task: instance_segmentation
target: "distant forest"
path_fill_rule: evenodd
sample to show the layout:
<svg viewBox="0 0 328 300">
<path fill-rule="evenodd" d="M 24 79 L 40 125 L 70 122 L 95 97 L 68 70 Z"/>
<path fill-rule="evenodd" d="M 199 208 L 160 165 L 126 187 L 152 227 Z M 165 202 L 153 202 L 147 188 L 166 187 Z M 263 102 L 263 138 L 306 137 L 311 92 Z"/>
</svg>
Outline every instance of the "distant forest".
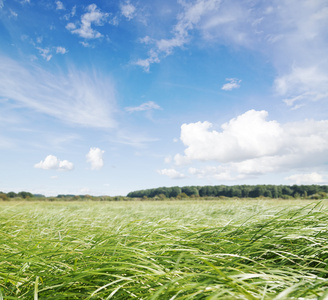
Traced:
<svg viewBox="0 0 328 300">
<path fill-rule="evenodd" d="M 40 201 L 44 200 L 49 201 L 86 201 L 90 200 L 97 201 L 116 201 L 139 200 L 155 200 L 176 199 L 201 198 L 205 199 L 218 198 L 262 198 L 301 199 L 321 199 L 328 198 L 328 185 L 240 185 L 228 186 L 224 185 L 218 185 L 214 186 L 206 186 L 162 187 L 135 191 L 131 192 L 126 196 L 100 196 L 82 195 L 60 194 L 54 197 L 49 197 L 39 194 L 34 194 L 23 191 L 18 193 L 12 192 L 5 193 L 0 191 L 0 201 L 21 200 L 25 200 Z"/>
<path fill-rule="evenodd" d="M 133 198 L 152 198 L 156 197 L 161 198 L 174 198 L 197 197 L 218 197 L 241 198 L 256 198 L 260 197 L 289 199 L 290 198 L 304 198 L 321 199 L 327 197 L 328 189 L 328 185 L 291 185 L 293 186 L 285 185 L 236 185 L 232 186 L 220 185 L 214 186 L 206 186 L 162 187 L 158 188 L 134 191 L 129 193 L 126 197 Z"/>
</svg>

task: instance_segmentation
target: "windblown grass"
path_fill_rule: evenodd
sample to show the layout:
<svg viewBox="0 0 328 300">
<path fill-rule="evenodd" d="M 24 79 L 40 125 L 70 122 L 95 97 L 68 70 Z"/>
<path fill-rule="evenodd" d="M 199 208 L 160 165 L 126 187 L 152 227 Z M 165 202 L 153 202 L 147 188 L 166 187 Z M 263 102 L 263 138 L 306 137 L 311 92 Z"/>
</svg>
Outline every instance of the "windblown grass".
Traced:
<svg viewBox="0 0 328 300">
<path fill-rule="evenodd" d="M 325 202 L 315 203 L 291 201 L 243 201 L 124 202 L 96 203 L 92 202 L 56 203 L 0 203 L 0 299 L 185 299 L 328 299 L 328 209 Z"/>
</svg>

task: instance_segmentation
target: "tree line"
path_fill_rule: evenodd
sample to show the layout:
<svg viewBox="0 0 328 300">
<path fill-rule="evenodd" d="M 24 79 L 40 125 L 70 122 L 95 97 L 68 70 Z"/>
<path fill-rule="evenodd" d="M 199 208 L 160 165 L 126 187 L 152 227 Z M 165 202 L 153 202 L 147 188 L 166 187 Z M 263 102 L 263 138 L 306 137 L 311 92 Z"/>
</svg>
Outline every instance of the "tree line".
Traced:
<svg viewBox="0 0 328 300">
<path fill-rule="evenodd" d="M 126 197 L 135 198 L 152 198 L 156 197 L 163 198 L 173 198 L 194 197 L 217 197 L 240 198 L 256 198 L 260 197 L 275 198 L 281 198 L 285 199 L 292 198 L 311 198 L 318 199 L 327 197 L 328 189 L 328 185 L 248 185 L 235 185 L 233 186 L 219 185 L 213 186 L 188 186 L 180 187 L 176 186 L 172 187 L 163 187 L 134 191 L 129 193 Z"/>
<path fill-rule="evenodd" d="M 293 198 L 318 199 L 328 198 L 328 185 L 235 185 L 231 186 L 221 185 L 217 185 L 213 186 L 188 186 L 180 187 L 176 186 L 172 187 L 161 187 L 157 188 L 140 190 L 131 192 L 126 196 L 102 196 L 80 195 L 64 195 L 60 194 L 55 197 L 46 197 L 40 194 L 34 194 L 24 191 L 17 193 L 13 192 L 5 193 L 0 191 L 0 200 L 5 200 L 3 201 L 14 199 L 58 201 L 83 201 L 87 200 L 98 201 L 122 201 L 144 199 L 150 199 L 159 200 L 169 198 L 174 199 L 181 199 L 201 197 L 232 198 L 257 198 L 262 197 L 275 199 L 276 198 L 289 199 Z"/>
<path fill-rule="evenodd" d="M 22 191 L 18 193 L 13 192 L 3 193 L 5 192 L 0 192 L 0 199 L 2 200 L 6 200 L 12 198 L 19 198 L 26 199 L 36 197 L 44 197 L 43 195 L 33 194 L 29 192 Z"/>
</svg>

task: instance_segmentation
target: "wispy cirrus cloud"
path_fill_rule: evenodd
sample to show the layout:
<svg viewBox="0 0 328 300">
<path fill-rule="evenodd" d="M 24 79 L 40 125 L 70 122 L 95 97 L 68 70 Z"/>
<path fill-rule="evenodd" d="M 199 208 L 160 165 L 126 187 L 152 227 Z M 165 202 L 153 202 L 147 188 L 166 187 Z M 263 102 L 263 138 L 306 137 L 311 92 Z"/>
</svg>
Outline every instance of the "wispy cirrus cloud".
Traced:
<svg viewBox="0 0 328 300">
<path fill-rule="evenodd" d="M 112 143 L 130 146 L 136 148 L 146 148 L 148 144 L 156 142 L 160 141 L 159 140 L 159 139 L 148 136 L 148 134 L 139 131 L 133 130 L 127 130 L 119 129 L 115 132 L 116 136 L 112 136 L 108 137 L 108 140 Z"/>
<path fill-rule="evenodd" d="M 284 102 L 290 107 L 294 108 L 301 103 L 307 100 L 316 101 L 324 99 L 328 99 L 328 72 L 322 69 L 318 66 L 312 66 L 307 68 L 294 67 L 289 73 L 276 78 L 274 83 L 276 92 L 281 96 L 284 97 Z"/>
<path fill-rule="evenodd" d="M 73 68 L 66 74 L 60 73 L 56 74 L 45 70 L 34 64 L 25 65 L 12 60 L 7 57 L 0 56 L 0 97 L 7 98 L 23 106 L 56 118 L 66 123 L 79 125 L 89 127 L 104 127 L 111 128 L 117 126 L 113 116 L 116 110 L 115 89 L 112 80 L 98 74 L 94 71 L 88 72 L 79 71 Z"/>
<path fill-rule="evenodd" d="M 328 48 L 328 39 L 325 33 L 328 25 L 328 3 L 324 0 L 318 0 L 310 2 L 305 0 L 277 1 L 264 2 L 256 0 L 252 2 L 246 1 L 236 1 L 222 2 L 219 10 L 215 13 L 209 14 L 205 21 L 198 25 L 203 38 L 208 42 L 251 49 L 264 55 L 276 70 L 277 74 L 273 84 L 275 90 L 287 105 L 294 109 L 309 101 L 328 99 L 328 62 L 327 58 Z"/>
<path fill-rule="evenodd" d="M 150 39 L 148 36 L 146 37 L 147 43 L 152 44 L 152 48 L 150 49 L 148 54 L 148 58 L 144 59 L 138 59 L 135 64 L 143 67 L 145 71 L 149 71 L 151 64 L 160 62 L 161 58 L 172 54 L 174 49 L 182 47 L 189 42 L 190 38 L 191 38 L 189 33 L 198 25 L 204 16 L 211 12 L 217 10 L 222 0 L 198 0 L 193 2 L 186 2 L 182 1 L 178 2 L 183 6 L 183 12 L 177 16 L 178 20 L 172 31 L 172 38 L 166 39 Z M 139 40 L 144 43 L 145 39 L 144 39 Z"/>
<path fill-rule="evenodd" d="M 328 4 L 326 0 L 309 1 L 305 0 L 277 1 L 245 1 L 196 0 L 192 1 L 178 1 L 183 10 L 176 16 L 177 21 L 171 28 L 171 33 L 164 33 L 171 38 L 160 38 L 153 33 L 140 40 L 148 49 L 148 57 L 138 59 L 134 63 L 148 72 L 152 64 L 160 63 L 163 58 L 174 53 L 174 49 L 187 48 L 189 44 L 200 45 L 208 44 L 213 45 L 218 44 L 243 50 L 243 48 L 260 54 L 271 64 L 276 71 L 276 75 L 272 83 L 277 95 L 292 109 L 296 109 L 309 102 L 328 99 L 328 39 L 326 33 L 328 25 Z M 236 88 L 239 82 L 224 84 L 225 90 Z"/>
<path fill-rule="evenodd" d="M 160 110 L 162 109 L 159 105 L 152 101 L 151 101 L 143 103 L 139 106 L 133 107 L 126 107 L 125 110 L 132 113 L 133 112 L 145 111 L 152 110 Z"/>
</svg>

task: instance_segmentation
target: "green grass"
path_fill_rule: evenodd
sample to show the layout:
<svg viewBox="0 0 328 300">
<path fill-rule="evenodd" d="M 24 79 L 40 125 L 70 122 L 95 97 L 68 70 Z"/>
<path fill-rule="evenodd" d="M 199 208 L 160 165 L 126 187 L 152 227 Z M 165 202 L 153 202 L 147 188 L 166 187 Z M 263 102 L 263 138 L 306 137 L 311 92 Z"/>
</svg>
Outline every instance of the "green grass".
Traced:
<svg viewBox="0 0 328 300">
<path fill-rule="evenodd" d="M 112 202 L 73 202 L 65 203 L 33 202 L 0 202 L 0 299 L 175 299 L 328 299 L 328 207 L 325 202 L 313 203 L 304 201 L 242 200 L 222 201 Z"/>
</svg>

